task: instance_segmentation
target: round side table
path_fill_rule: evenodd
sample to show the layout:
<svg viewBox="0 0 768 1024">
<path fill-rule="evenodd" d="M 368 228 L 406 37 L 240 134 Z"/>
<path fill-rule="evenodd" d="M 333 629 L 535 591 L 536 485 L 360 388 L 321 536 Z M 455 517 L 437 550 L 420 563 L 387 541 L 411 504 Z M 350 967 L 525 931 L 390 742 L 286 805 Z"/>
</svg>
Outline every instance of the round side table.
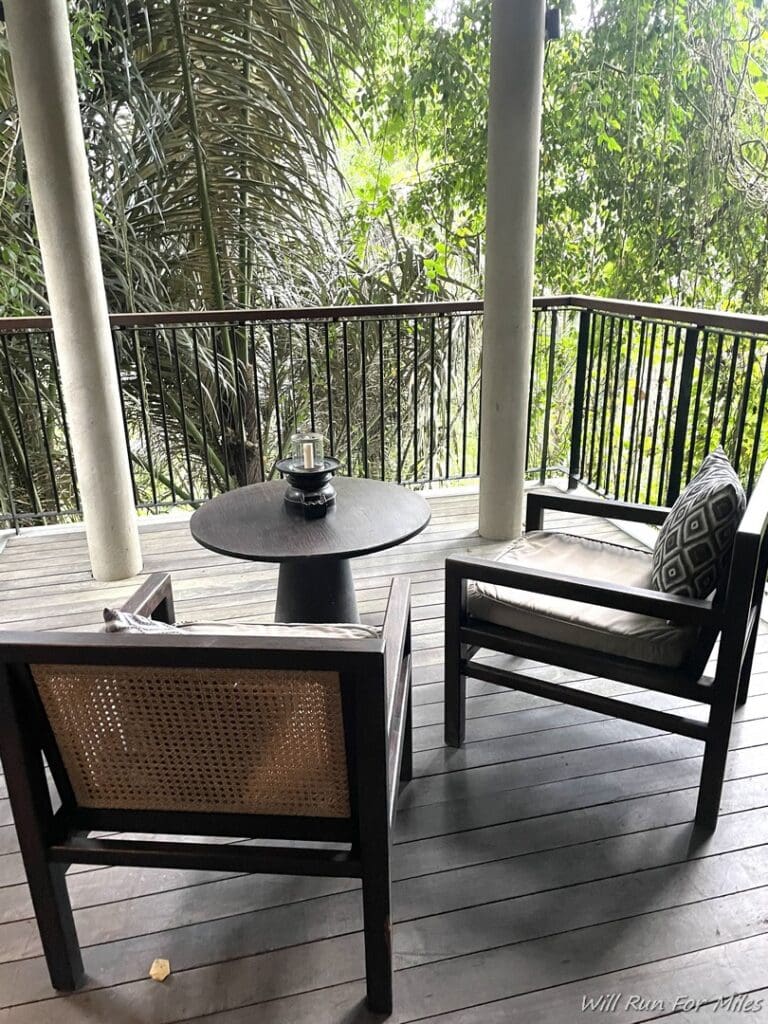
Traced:
<svg viewBox="0 0 768 1024">
<path fill-rule="evenodd" d="M 395 546 L 420 533 L 431 519 L 431 508 L 422 496 L 397 484 L 338 476 L 334 481 L 338 499 L 324 518 L 308 519 L 284 503 L 285 481 L 276 481 L 242 487 L 213 498 L 195 512 L 190 521 L 191 534 L 199 544 L 218 553 L 247 560 L 280 563 L 275 618 L 276 622 L 360 622 L 349 559 Z"/>
</svg>

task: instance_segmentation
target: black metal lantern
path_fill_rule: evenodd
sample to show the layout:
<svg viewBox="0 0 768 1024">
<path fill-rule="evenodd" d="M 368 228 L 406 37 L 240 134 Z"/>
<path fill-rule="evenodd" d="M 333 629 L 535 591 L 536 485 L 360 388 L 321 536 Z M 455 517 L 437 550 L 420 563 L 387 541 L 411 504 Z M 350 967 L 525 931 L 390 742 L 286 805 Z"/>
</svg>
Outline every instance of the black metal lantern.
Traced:
<svg viewBox="0 0 768 1024">
<path fill-rule="evenodd" d="M 285 496 L 285 502 L 291 508 L 304 514 L 305 518 L 322 518 L 336 501 L 336 493 L 331 481 L 341 464 L 336 458 L 324 455 L 324 438 L 314 431 L 305 430 L 298 432 L 291 437 L 291 457 L 277 461 L 276 468 L 289 481 Z"/>
</svg>

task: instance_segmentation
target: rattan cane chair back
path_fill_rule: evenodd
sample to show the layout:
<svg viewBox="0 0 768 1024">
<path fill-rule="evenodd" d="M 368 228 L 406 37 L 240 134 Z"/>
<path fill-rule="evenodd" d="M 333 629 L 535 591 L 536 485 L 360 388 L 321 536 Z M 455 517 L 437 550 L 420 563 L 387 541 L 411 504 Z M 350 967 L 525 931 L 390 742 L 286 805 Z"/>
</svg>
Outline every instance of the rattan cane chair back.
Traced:
<svg viewBox="0 0 768 1024">
<path fill-rule="evenodd" d="M 339 676 L 334 672 L 56 665 L 36 665 L 31 670 L 78 803 L 81 807 L 327 817 L 348 817 L 350 810 Z"/>
</svg>

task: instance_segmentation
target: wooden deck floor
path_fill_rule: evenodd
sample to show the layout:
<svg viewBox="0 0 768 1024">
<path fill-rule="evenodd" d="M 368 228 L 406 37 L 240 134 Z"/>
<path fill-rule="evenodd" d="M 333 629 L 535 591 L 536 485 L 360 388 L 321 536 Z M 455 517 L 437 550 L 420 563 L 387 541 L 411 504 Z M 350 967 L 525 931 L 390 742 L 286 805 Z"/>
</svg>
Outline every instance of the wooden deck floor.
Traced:
<svg viewBox="0 0 768 1024">
<path fill-rule="evenodd" d="M 593 1017 L 635 1022 L 670 1017 L 678 1024 L 726 1020 L 768 1021 L 768 632 L 761 633 L 750 700 L 737 716 L 719 827 L 708 841 L 694 840 L 691 824 L 700 764 L 700 743 L 523 695 L 472 683 L 466 749 L 457 752 L 442 747 L 442 563 L 446 553 L 487 548 L 475 536 L 476 498 L 462 493 L 433 499 L 434 520 L 425 534 L 397 550 L 357 561 L 355 571 L 363 616 L 380 619 L 390 575 L 408 572 L 414 584 L 416 777 L 401 798 L 394 854 L 396 1021 L 430 1020 L 442 1024 L 568 1024 Z M 372 1020 L 363 1007 L 360 897 L 353 882 L 74 866 L 70 882 L 88 978 L 86 991 L 58 997 L 49 986 L 6 798 L 0 800 L 0 1024 L 173 1024 L 347 1024 Z M 32 628 L 94 628 L 105 604 L 116 603 L 133 589 L 130 584 L 99 585 L 89 580 L 83 534 L 69 531 L 12 537 L 0 557 L 0 622 Z M 221 558 L 194 545 L 184 521 L 168 521 L 144 527 L 145 569 L 173 572 L 179 618 L 270 617 L 275 587 L 274 570 Z M 618 539 L 618 531 L 605 521 L 577 520 L 568 529 Z M 168 957 L 174 973 L 161 985 L 146 978 L 153 958 Z M 633 698 L 664 709 L 684 706 L 678 699 L 636 691 Z M 582 685 L 608 695 L 630 688 L 582 678 Z M 747 992 L 753 1002 L 717 1009 L 717 999 Z M 674 1000 L 703 1000 L 699 1010 Z"/>
</svg>

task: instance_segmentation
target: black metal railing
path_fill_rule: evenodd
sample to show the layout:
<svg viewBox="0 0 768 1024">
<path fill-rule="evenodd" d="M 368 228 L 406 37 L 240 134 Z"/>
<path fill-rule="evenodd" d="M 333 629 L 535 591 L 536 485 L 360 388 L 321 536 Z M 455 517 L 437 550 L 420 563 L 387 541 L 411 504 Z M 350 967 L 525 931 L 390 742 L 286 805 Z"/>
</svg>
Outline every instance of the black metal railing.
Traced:
<svg viewBox="0 0 768 1024">
<path fill-rule="evenodd" d="M 292 310 L 125 315 L 111 317 L 122 413 L 136 505 L 141 511 L 192 506 L 229 488 L 271 477 L 293 431 L 304 422 L 324 432 L 347 473 L 423 486 L 475 478 L 479 472 L 482 302 Z M 768 453 L 765 419 L 768 378 L 768 319 L 574 296 L 535 299 L 527 436 L 527 475 L 538 483 L 560 474 L 597 492 L 624 499 L 661 503 L 672 501 L 710 447 L 722 442 L 749 488 Z M 35 318 L 0 321 L 0 526 L 64 521 L 80 516 L 77 482 L 50 320 Z"/>
<path fill-rule="evenodd" d="M 657 504 L 671 504 L 713 447 L 722 444 L 749 492 L 758 471 L 768 457 L 765 416 L 768 381 L 768 318 L 576 297 L 570 303 L 580 309 L 569 471 L 571 483 L 584 483 L 595 491 L 615 498 Z"/>
<path fill-rule="evenodd" d="M 270 478 L 293 433 L 303 423 L 323 431 L 346 473 L 423 486 L 476 477 L 479 470 L 479 409 L 482 303 L 444 303 L 428 305 L 350 307 L 321 309 L 113 316 L 112 334 L 120 382 L 120 400 L 136 506 L 144 511 L 191 506 L 232 487 Z M 2 476 L 0 524 L 39 523 L 75 518 L 80 514 L 76 476 L 64 415 L 50 321 L 39 319 L 0 322 L 0 400 L 7 416 L 0 424 Z"/>
</svg>

